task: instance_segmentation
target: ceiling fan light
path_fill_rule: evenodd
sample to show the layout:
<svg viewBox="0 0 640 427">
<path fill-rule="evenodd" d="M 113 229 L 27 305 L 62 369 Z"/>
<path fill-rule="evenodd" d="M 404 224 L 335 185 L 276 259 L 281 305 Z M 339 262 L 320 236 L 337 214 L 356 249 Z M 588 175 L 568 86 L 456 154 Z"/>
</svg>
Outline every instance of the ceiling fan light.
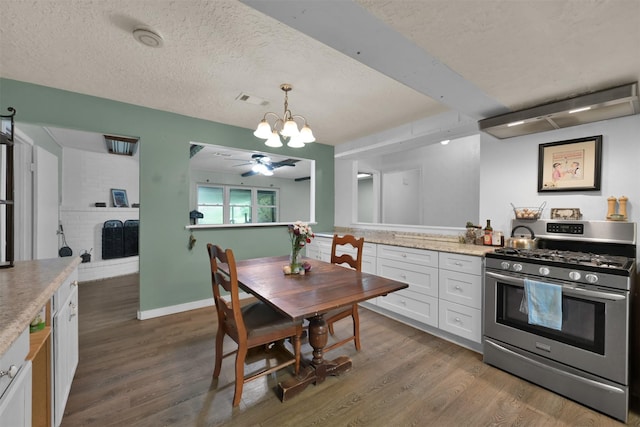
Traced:
<svg viewBox="0 0 640 427">
<path fill-rule="evenodd" d="M 304 147 L 304 141 L 303 143 L 299 135 L 295 136 L 292 136 L 286 145 L 292 148 L 300 148 Z"/>
<path fill-rule="evenodd" d="M 300 131 L 300 137 L 303 143 L 310 143 L 315 142 L 315 138 L 311 129 L 306 123 Z"/>
<path fill-rule="evenodd" d="M 260 121 L 260 122 L 253 134 L 257 137 L 263 139 L 267 139 L 271 137 L 272 131 L 271 127 L 268 122 L 264 119 Z"/>
<path fill-rule="evenodd" d="M 265 176 L 272 176 L 274 174 L 272 170 L 268 167 L 265 166 L 264 171 L 260 172 Z"/>
<path fill-rule="evenodd" d="M 280 132 L 282 136 L 289 137 L 294 137 L 299 135 L 300 133 L 297 126 L 296 122 L 292 119 L 288 119 L 284 124 L 282 131 Z"/>
<path fill-rule="evenodd" d="M 271 147 L 277 148 L 283 146 L 280 137 L 277 132 L 277 131 L 274 130 L 265 142 L 265 145 Z"/>
</svg>

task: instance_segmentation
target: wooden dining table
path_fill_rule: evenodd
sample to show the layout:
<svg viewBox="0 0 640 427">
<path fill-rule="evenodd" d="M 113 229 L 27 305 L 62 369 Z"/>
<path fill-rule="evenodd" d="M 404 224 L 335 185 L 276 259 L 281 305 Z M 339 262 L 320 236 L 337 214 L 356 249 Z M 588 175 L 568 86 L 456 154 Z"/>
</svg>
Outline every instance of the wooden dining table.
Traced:
<svg viewBox="0 0 640 427">
<path fill-rule="evenodd" d="M 303 275 L 296 274 L 288 275 L 283 274 L 283 267 L 289 263 L 289 256 L 279 256 L 243 260 L 236 263 L 239 286 L 283 314 L 295 320 L 309 319 L 308 331 L 309 343 L 313 349 L 312 360 L 303 362 L 304 366 L 298 375 L 278 384 L 278 393 L 282 401 L 297 395 L 309 385 L 322 383 L 328 375 L 338 375 L 350 369 L 352 365 L 351 359 L 345 355 L 329 361 L 324 358 L 323 350 L 328 341 L 328 330 L 324 314 L 333 309 L 350 305 L 406 288 L 408 284 L 317 260 L 306 258 L 302 260 L 311 264 L 311 270 Z"/>
</svg>

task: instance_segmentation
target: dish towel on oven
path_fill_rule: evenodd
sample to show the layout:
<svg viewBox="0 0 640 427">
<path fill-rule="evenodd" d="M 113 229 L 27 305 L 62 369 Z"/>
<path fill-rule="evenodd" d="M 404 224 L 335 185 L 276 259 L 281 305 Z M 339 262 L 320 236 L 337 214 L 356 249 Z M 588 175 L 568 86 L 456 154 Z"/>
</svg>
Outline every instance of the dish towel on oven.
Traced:
<svg viewBox="0 0 640 427">
<path fill-rule="evenodd" d="M 524 280 L 525 288 L 525 295 L 527 299 L 528 317 L 528 322 L 531 324 L 542 326 L 558 330 L 562 330 L 562 286 L 526 279 Z"/>
</svg>

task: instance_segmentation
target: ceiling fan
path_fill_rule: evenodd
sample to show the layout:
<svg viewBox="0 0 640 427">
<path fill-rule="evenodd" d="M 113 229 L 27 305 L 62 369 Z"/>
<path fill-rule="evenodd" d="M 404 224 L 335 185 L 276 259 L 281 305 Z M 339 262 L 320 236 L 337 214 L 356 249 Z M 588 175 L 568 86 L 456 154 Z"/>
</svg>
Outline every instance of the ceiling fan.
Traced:
<svg viewBox="0 0 640 427">
<path fill-rule="evenodd" d="M 253 154 L 249 161 L 233 166 L 239 166 L 252 165 L 252 169 L 241 174 L 242 177 L 252 176 L 258 174 L 269 176 L 273 175 L 273 171 L 278 168 L 285 166 L 294 167 L 298 160 L 289 158 L 278 162 L 273 162 L 270 157 L 263 154 Z"/>
</svg>

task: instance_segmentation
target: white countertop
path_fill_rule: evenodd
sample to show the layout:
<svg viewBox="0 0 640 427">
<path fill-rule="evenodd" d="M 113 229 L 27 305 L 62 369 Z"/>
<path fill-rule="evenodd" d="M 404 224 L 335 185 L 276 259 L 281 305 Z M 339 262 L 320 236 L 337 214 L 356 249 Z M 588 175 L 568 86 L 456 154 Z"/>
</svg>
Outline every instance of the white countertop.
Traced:
<svg viewBox="0 0 640 427">
<path fill-rule="evenodd" d="M 486 253 L 495 251 L 495 247 L 479 245 L 459 243 L 457 236 L 432 235 L 426 234 L 408 233 L 392 231 L 384 231 L 357 229 L 340 228 L 336 229 L 335 233 L 340 235 L 345 234 L 351 234 L 357 237 L 365 237 L 365 242 L 412 248 L 422 249 L 484 257 Z M 332 237 L 334 232 L 320 232 L 314 234 L 319 237 Z"/>
</svg>

